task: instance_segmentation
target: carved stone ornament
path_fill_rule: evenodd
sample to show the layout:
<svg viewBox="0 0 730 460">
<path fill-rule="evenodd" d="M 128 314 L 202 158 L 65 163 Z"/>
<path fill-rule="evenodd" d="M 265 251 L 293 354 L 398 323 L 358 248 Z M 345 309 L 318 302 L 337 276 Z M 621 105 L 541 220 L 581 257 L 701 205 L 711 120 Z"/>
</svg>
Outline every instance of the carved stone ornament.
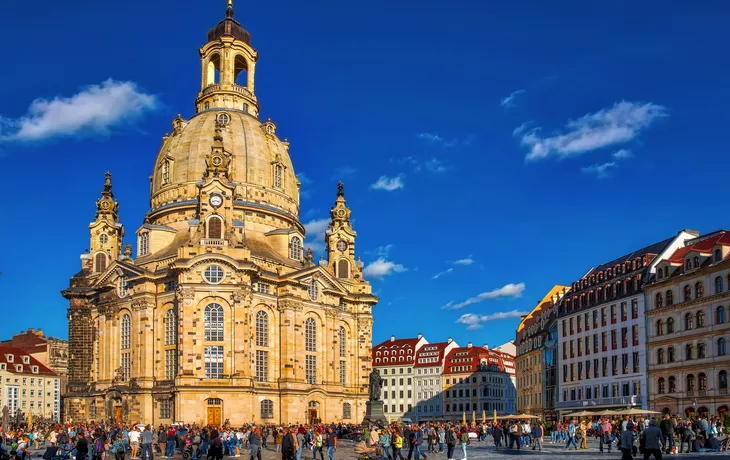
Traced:
<svg viewBox="0 0 730 460">
<path fill-rule="evenodd" d="M 277 308 L 279 312 L 283 312 L 287 310 L 299 311 L 299 312 L 303 311 L 303 307 L 300 303 L 288 300 L 284 300 L 284 301 L 279 302 Z"/>
<path fill-rule="evenodd" d="M 235 303 L 250 302 L 252 299 L 253 292 L 250 286 L 242 285 L 238 290 L 231 292 L 231 300 Z"/>
<path fill-rule="evenodd" d="M 194 298 L 195 292 L 193 288 L 191 287 L 185 287 L 181 285 L 179 285 L 177 289 L 177 294 L 178 298 L 186 299 L 190 299 Z"/>
<path fill-rule="evenodd" d="M 146 311 L 148 304 L 146 300 L 144 299 L 140 299 L 132 301 L 131 306 L 133 310 Z"/>
</svg>

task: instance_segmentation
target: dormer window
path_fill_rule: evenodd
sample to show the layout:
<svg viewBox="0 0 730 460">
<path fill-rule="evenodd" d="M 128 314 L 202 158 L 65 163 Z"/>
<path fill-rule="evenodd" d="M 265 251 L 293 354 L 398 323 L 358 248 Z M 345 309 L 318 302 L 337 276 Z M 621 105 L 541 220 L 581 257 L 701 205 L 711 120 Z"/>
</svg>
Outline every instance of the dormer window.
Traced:
<svg viewBox="0 0 730 460">
<path fill-rule="evenodd" d="M 722 259 L 722 252 L 720 249 L 716 249 L 714 252 L 713 261 L 716 262 L 720 262 Z"/>
<path fill-rule="evenodd" d="M 6 356 L 6 360 L 11 363 L 15 362 L 14 361 L 14 355 L 10 354 L 7 354 Z"/>
<path fill-rule="evenodd" d="M 37 374 L 39 370 L 38 366 L 33 366 L 31 367 L 32 373 Z"/>
<path fill-rule="evenodd" d="M 695 268 L 699 268 L 700 266 L 700 258 L 697 256 L 696 255 L 693 259 L 693 267 Z"/>
<path fill-rule="evenodd" d="M 266 133 L 269 135 L 273 135 L 274 133 L 274 128 L 272 124 L 267 124 L 266 127 Z"/>
<path fill-rule="evenodd" d="M 16 372 L 22 372 L 23 370 L 23 365 L 21 364 L 16 364 L 15 366 L 16 368 Z"/>
<path fill-rule="evenodd" d="M 691 270 L 692 264 L 690 259 L 688 257 L 685 262 L 685 271 L 687 271 Z"/>
<path fill-rule="evenodd" d="M 664 272 L 662 268 L 659 268 L 657 271 L 657 278 L 659 279 L 663 278 L 664 274 Z"/>
<path fill-rule="evenodd" d="M 28 364 L 29 364 L 30 360 L 28 356 L 23 356 L 22 359 L 23 363 Z"/>
<path fill-rule="evenodd" d="M 6 370 L 6 363 L 0 363 L 0 370 Z"/>
</svg>

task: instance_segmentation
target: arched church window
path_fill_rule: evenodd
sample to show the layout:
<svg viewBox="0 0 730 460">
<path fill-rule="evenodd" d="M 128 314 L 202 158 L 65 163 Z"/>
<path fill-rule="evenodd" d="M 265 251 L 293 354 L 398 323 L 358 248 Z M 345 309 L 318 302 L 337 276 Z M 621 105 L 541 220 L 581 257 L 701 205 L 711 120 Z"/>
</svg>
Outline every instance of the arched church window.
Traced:
<svg viewBox="0 0 730 460">
<path fill-rule="evenodd" d="M 139 247 L 139 255 L 142 256 L 147 255 L 149 252 L 149 233 L 147 232 L 143 232 L 145 233 L 140 234 Z"/>
<path fill-rule="evenodd" d="M 308 294 L 310 298 L 312 301 L 316 301 L 318 297 L 318 286 L 317 282 L 313 279 L 312 279 L 309 286 L 308 290 Z"/>
<path fill-rule="evenodd" d="M 165 345 L 169 346 L 177 344 L 177 317 L 176 313 L 174 309 L 170 309 L 166 314 L 165 319 Z"/>
<path fill-rule="evenodd" d="M 302 254 L 302 248 L 301 239 L 296 236 L 291 239 L 290 250 L 290 258 L 296 260 L 301 260 Z"/>
<path fill-rule="evenodd" d="M 162 170 L 162 185 L 168 185 L 170 182 L 170 161 L 166 159 L 163 163 Z"/>
<path fill-rule="evenodd" d="M 342 325 L 339 329 L 339 351 L 340 357 L 346 357 L 346 333 L 345 329 Z"/>
<path fill-rule="evenodd" d="M 222 239 L 222 221 L 219 217 L 213 216 L 208 221 L 208 239 Z"/>
<path fill-rule="evenodd" d="M 222 342 L 224 339 L 224 328 L 223 324 L 224 318 L 223 308 L 219 305 L 214 303 L 206 306 L 204 314 L 204 333 L 206 341 L 217 342 Z"/>
<path fill-rule="evenodd" d="M 107 255 L 102 252 L 100 252 L 96 254 L 95 259 L 95 271 L 97 272 L 101 272 L 105 270 L 107 265 Z"/>
<path fill-rule="evenodd" d="M 274 164 L 274 187 L 281 188 L 282 186 L 282 169 L 281 165 L 276 164 L 275 166 Z"/>
<path fill-rule="evenodd" d="M 337 274 L 338 278 L 349 278 L 349 263 L 346 259 L 342 259 L 338 261 L 337 268 Z"/>
<path fill-rule="evenodd" d="M 314 319 L 310 317 L 306 319 L 305 324 L 305 350 L 308 352 L 316 352 L 316 323 Z"/>
<path fill-rule="evenodd" d="M 130 349 L 131 327 L 131 318 L 129 314 L 125 314 L 122 316 L 121 327 L 121 349 L 126 350 Z"/>
<path fill-rule="evenodd" d="M 263 311 L 259 311 L 256 315 L 256 345 L 263 347 L 268 347 L 268 317 L 267 313 Z"/>
</svg>

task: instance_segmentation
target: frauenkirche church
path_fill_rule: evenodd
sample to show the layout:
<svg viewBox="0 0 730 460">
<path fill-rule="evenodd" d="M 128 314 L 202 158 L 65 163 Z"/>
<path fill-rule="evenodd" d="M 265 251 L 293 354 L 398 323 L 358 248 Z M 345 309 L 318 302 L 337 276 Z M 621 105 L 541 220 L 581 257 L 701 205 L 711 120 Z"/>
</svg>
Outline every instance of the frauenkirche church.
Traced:
<svg viewBox="0 0 730 460">
<path fill-rule="evenodd" d="M 371 367 L 372 309 L 378 300 L 362 276 L 362 263 L 355 258 L 355 236 L 341 183 L 325 236 L 326 258 L 315 263 L 312 251 L 303 249 L 304 228 L 299 219 L 299 184 L 289 154 L 289 142 L 279 139 L 274 122 L 261 120 L 253 85 L 258 54 L 250 45 L 250 35 L 235 19 L 230 1 L 225 18 L 208 32 L 208 41 L 201 49 L 201 91 L 195 100 L 196 112 L 188 121 L 179 116 L 172 121 L 172 133 L 164 137 L 150 177 L 151 207 L 137 233 L 137 255 L 123 241 L 124 233 L 108 172 L 90 231 L 90 251 L 82 256 L 82 270 L 73 277 L 63 294 L 69 301 L 69 386 L 65 401 L 66 421 L 107 420 L 125 423 L 165 423 L 180 422 L 219 425 L 228 420 L 232 423 L 360 422 L 363 417 Z"/>
</svg>

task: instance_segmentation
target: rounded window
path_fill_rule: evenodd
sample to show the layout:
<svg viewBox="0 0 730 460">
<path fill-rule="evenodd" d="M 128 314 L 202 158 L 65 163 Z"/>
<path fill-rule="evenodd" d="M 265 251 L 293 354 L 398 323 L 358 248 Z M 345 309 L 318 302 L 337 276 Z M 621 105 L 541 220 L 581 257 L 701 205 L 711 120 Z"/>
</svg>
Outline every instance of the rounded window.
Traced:
<svg viewBox="0 0 730 460">
<path fill-rule="evenodd" d="M 231 119 L 229 114 L 225 112 L 224 112 L 217 114 L 216 120 L 220 125 L 224 126 L 228 125 Z"/>
<path fill-rule="evenodd" d="M 220 283 L 224 278 L 224 272 L 221 266 L 215 264 L 207 267 L 203 274 L 204 279 L 209 283 Z"/>
<path fill-rule="evenodd" d="M 99 236 L 99 240 L 102 245 L 106 244 L 108 242 L 109 238 L 107 234 L 102 234 Z"/>
</svg>

